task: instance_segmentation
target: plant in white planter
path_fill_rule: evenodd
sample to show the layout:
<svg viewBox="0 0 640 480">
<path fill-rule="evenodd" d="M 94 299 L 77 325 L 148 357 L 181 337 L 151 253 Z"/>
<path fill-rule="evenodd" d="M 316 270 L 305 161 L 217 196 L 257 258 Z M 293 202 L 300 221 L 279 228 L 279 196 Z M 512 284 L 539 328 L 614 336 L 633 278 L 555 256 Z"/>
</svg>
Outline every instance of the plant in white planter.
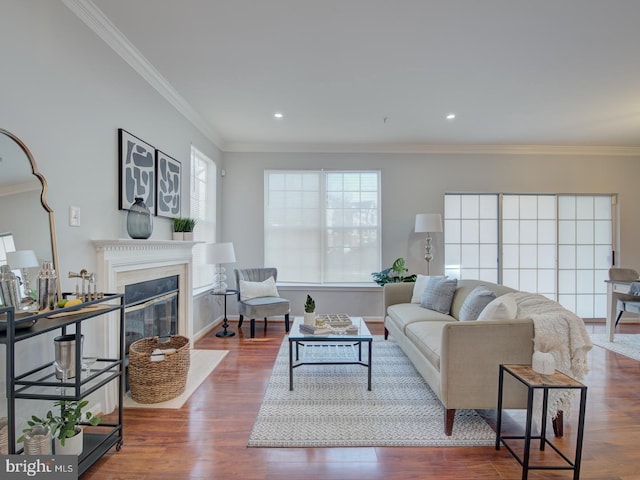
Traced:
<svg viewBox="0 0 640 480">
<path fill-rule="evenodd" d="M 305 312 L 304 317 L 304 324 L 313 326 L 315 323 L 315 302 L 312 297 L 308 293 L 304 307 Z"/>
<path fill-rule="evenodd" d="M 193 240 L 193 231 L 198 220 L 194 218 L 184 217 L 177 217 L 173 219 L 173 240 Z"/>
<path fill-rule="evenodd" d="M 183 240 L 184 238 L 184 219 L 180 217 L 177 217 L 173 218 L 173 239 L 176 240 Z"/>
<path fill-rule="evenodd" d="M 187 240 L 193 240 L 193 232 L 195 227 L 197 223 L 197 219 L 193 218 L 184 218 L 184 239 Z"/>
<path fill-rule="evenodd" d="M 85 421 L 94 426 L 98 425 L 101 419 L 90 412 L 85 412 L 81 411 L 90 403 L 86 400 L 78 401 L 71 401 L 62 400 L 54 402 L 54 406 L 60 407 L 60 415 L 54 415 L 52 411 L 48 411 L 45 417 L 41 418 L 34 415 L 31 420 L 27 422 L 30 428 L 25 430 L 25 433 L 30 431 L 34 426 L 39 425 L 49 427 L 54 438 L 55 454 L 78 455 L 82 453 L 83 443 L 83 431 L 81 426 L 81 422 Z"/>
</svg>

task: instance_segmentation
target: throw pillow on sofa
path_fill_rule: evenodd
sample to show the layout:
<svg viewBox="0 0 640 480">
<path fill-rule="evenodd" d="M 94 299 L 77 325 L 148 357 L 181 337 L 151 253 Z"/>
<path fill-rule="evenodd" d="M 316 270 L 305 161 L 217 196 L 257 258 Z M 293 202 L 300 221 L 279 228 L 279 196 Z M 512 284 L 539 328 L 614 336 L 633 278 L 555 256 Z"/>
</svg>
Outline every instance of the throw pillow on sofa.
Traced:
<svg viewBox="0 0 640 480">
<path fill-rule="evenodd" d="M 418 274 L 414 284 L 413 295 L 412 293 L 411 303 L 417 304 L 421 303 L 423 293 L 426 287 L 427 282 L 431 276 L 426 275 Z M 433 276 L 436 278 L 445 278 L 442 276 Z"/>
<path fill-rule="evenodd" d="M 457 287 L 457 278 L 437 277 L 429 277 L 421 299 L 421 306 L 425 308 L 446 314 L 449 314 L 455 291 Z"/>
<path fill-rule="evenodd" d="M 517 315 L 517 304 L 514 297 L 511 293 L 506 294 L 496 298 L 485 307 L 477 319 L 478 321 L 485 320 L 508 320 L 515 319 Z"/>
<path fill-rule="evenodd" d="M 255 282 L 240 280 L 240 284 L 241 300 L 247 300 L 259 297 L 279 297 L 274 277 L 271 276 L 262 282 Z"/>
<path fill-rule="evenodd" d="M 497 297 L 494 292 L 488 289 L 483 284 L 476 287 L 468 294 L 460 308 L 459 317 L 459 321 L 474 321 L 478 319 L 481 313 L 485 308 L 489 304 Z"/>
</svg>

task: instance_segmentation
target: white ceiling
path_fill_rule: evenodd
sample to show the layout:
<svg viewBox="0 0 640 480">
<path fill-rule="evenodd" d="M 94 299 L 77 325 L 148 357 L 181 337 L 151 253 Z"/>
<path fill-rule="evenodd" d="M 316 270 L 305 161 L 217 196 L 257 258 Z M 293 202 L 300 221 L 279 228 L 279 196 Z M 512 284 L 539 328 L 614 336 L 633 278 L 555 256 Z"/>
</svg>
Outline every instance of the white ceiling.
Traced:
<svg viewBox="0 0 640 480">
<path fill-rule="evenodd" d="M 64 0 L 68 3 L 87 3 L 98 8 L 214 132 L 215 142 L 225 150 L 248 148 L 252 145 L 363 146 L 378 148 L 444 145 L 539 145 L 640 147 L 640 0 L 168 0 L 92 0 Z M 444 119 L 452 111 L 458 115 L 454 122 Z M 284 119 L 276 120 L 272 114 L 283 111 Z"/>
</svg>

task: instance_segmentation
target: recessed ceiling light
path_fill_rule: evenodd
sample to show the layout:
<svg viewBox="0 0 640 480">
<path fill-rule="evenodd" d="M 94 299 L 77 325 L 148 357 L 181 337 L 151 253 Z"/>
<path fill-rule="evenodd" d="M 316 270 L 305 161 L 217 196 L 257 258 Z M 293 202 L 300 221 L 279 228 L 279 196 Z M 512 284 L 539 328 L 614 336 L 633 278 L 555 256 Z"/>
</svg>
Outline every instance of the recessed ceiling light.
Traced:
<svg viewBox="0 0 640 480">
<path fill-rule="evenodd" d="M 284 117 L 283 113 L 279 112 L 275 112 L 277 113 L 274 113 L 274 117 L 279 119 Z"/>
<path fill-rule="evenodd" d="M 456 114 L 452 113 L 451 113 L 446 116 L 447 121 L 448 120 L 454 120 L 456 118 Z"/>
</svg>

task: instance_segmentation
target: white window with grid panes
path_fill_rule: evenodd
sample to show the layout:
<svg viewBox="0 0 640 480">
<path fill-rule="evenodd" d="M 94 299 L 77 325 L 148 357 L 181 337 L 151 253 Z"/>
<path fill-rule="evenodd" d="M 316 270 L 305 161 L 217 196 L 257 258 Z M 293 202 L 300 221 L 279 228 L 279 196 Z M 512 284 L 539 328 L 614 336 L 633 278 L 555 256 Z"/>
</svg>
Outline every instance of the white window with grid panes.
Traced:
<svg viewBox="0 0 640 480">
<path fill-rule="evenodd" d="M 608 277 L 608 269 L 612 266 L 613 222 L 613 206 L 615 202 L 615 195 L 561 195 L 558 200 L 558 287 L 558 300 L 566 307 L 576 312 L 579 316 L 597 318 L 606 317 L 606 281 Z"/>
<path fill-rule="evenodd" d="M 472 278 L 498 282 L 516 289 L 542 294 L 557 301 L 583 318 L 600 318 L 606 316 L 606 281 L 612 261 L 613 222 L 615 195 L 502 194 L 445 194 L 445 274 L 459 278 Z M 495 229 L 490 220 L 496 220 Z M 491 238 L 495 231 L 495 243 Z"/>
<path fill-rule="evenodd" d="M 445 274 L 459 279 L 466 278 L 481 279 L 498 284 L 498 199 L 496 195 L 471 194 L 467 195 L 446 194 L 445 199 L 445 218 L 444 222 L 445 242 Z"/>
<path fill-rule="evenodd" d="M 265 200 L 264 225 L 265 265 L 278 268 L 278 281 L 308 283 L 358 283 L 371 281 L 371 272 L 380 270 L 381 245 L 380 240 L 380 171 L 270 170 L 265 172 Z"/>
<path fill-rule="evenodd" d="M 502 198 L 502 280 L 504 285 L 520 290 L 538 293 L 556 299 L 556 195 L 526 195 L 504 194 Z"/>
<path fill-rule="evenodd" d="M 193 248 L 193 270 L 192 280 L 194 289 L 205 287 L 213 282 L 214 265 L 207 264 L 206 257 L 206 244 L 216 238 L 216 213 L 217 167 L 214 161 L 192 146 L 191 151 L 190 203 L 190 217 L 197 219 L 197 226 L 194 230 L 194 241 L 203 243 L 196 243 Z"/>
<path fill-rule="evenodd" d="M 15 246 L 13 236 L 11 233 L 0 233 L 0 265 L 3 265 L 7 263 L 7 253 L 15 251 Z"/>
</svg>

